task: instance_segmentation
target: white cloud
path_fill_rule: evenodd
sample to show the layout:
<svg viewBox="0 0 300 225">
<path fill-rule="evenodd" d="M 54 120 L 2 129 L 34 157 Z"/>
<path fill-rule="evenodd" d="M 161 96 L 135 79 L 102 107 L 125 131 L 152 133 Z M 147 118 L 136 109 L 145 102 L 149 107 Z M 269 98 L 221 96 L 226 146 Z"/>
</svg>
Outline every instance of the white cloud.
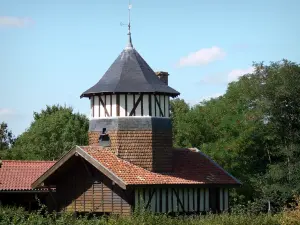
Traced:
<svg viewBox="0 0 300 225">
<path fill-rule="evenodd" d="M 0 117 L 5 116 L 10 116 L 15 114 L 15 111 L 11 109 L 7 108 L 0 108 Z"/>
<path fill-rule="evenodd" d="M 202 77 L 198 83 L 202 85 L 207 85 L 205 84 L 212 85 L 222 85 L 227 84 L 226 78 L 226 74 L 222 73 L 215 73 L 217 74 L 206 75 L 202 76 Z"/>
<path fill-rule="evenodd" d="M 194 66 L 205 65 L 210 63 L 214 61 L 223 59 L 226 55 L 226 54 L 221 48 L 214 46 L 210 48 L 204 48 L 199 50 L 195 52 L 190 53 L 188 56 L 182 57 L 179 61 L 178 65 L 182 67 L 185 66 Z"/>
<path fill-rule="evenodd" d="M 191 106 L 197 105 L 198 104 L 202 102 L 203 101 L 209 101 L 210 99 L 219 97 L 224 94 L 219 93 L 216 93 L 211 95 L 200 97 L 202 98 L 197 99 L 187 100 L 187 103 Z"/>
<path fill-rule="evenodd" d="M 9 27 L 20 28 L 28 26 L 33 24 L 33 20 L 31 18 L 25 17 L 20 17 L 4 16 L 0 16 L 0 27 Z"/>
<path fill-rule="evenodd" d="M 198 84 L 203 85 L 226 85 L 231 82 L 233 81 L 237 81 L 239 77 L 249 73 L 253 73 L 254 71 L 254 67 L 248 67 L 250 68 L 242 69 L 234 69 L 229 72 L 221 72 L 213 74 L 201 76 L 200 81 L 199 80 Z"/>
<path fill-rule="evenodd" d="M 246 69 L 235 69 L 231 71 L 228 75 L 228 82 L 237 81 L 239 77 L 243 76 L 244 75 L 249 73 L 253 73 L 254 71 L 254 67 L 250 67 Z"/>
<path fill-rule="evenodd" d="M 202 97 L 201 99 L 200 97 L 200 102 L 207 100 L 207 101 L 213 98 L 216 98 L 222 96 L 220 95 L 224 95 L 220 93 L 216 93 L 211 95 L 210 95 Z"/>
</svg>

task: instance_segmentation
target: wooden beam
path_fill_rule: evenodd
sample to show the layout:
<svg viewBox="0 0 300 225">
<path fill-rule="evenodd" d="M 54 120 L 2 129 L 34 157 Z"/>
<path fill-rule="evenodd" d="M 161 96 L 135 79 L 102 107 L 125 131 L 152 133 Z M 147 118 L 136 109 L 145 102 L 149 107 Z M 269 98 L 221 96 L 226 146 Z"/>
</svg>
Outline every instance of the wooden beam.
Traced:
<svg viewBox="0 0 300 225">
<path fill-rule="evenodd" d="M 141 116 L 143 116 L 143 94 L 141 94 Z"/>
<path fill-rule="evenodd" d="M 140 95 L 138 99 L 135 103 L 133 108 L 130 113 L 129 116 L 135 115 L 135 111 L 140 102 L 142 98 L 142 95 Z"/>
<path fill-rule="evenodd" d="M 61 166 L 70 158 L 74 155 L 77 149 L 77 147 L 75 147 L 73 148 L 61 158 L 41 176 L 31 185 L 32 189 L 34 189 L 41 185 L 48 177 L 52 174 Z"/>
<path fill-rule="evenodd" d="M 112 206 L 111 211 L 114 212 L 114 200 L 113 196 L 114 192 L 113 187 L 114 189 L 114 185 L 112 185 L 111 188 L 111 208 Z"/>
<path fill-rule="evenodd" d="M 52 189 L 48 187 L 47 188 L 48 190 L 51 198 L 54 204 L 55 210 L 59 210 L 58 209 L 57 206 L 58 208 L 57 202 L 53 195 Z"/>
<path fill-rule="evenodd" d="M 164 116 L 159 102 L 156 95 L 155 96 L 155 100 L 157 105 L 158 105 L 160 113 L 160 116 L 163 117 Z"/>
<path fill-rule="evenodd" d="M 92 96 L 92 117 L 94 117 L 94 96 Z"/>
<path fill-rule="evenodd" d="M 118 93 L 116 96 L 116 112 L 117 116 L 120 116 L 120 96 Z"/>
<path fill-rule="evenodd" d="M 84 165 L 85 169 L 87 172 L 89 176 L 89 177 L 93 177 L 92 174 L 86 164 L 86 162 L 81 156 L 80 158 L 81 160 Z"/>
<path fill-rule="evenodd" d="M 125 115 L 126 117 L 128 113 L 127 112 L 128 109 L 127 104 L 127 94 L 125 94 Z"/>
<path fill-rule="evenodd" d="M 105 101 L 104 103 L 101 97 L 99 99 L 101 103 L 101 104 L 103 107 L 105 111 L 105 114 L 108 118 L 110 116 L 106 108 L 106 97 L 104 94 L 105 100 Z"/>
<path fill-rule="evenodd" d="M 102 191 L 101 189 L 102 193 L 102 212 L 104 212 L 104 187 L 103 180 L 101 181 L 102 187 Z"/>
<path fill-rule="evenodd" d="M 110 114 L 112 117 L 112 93 L 110 96 Z"/>
<path fill-rule="evenodd" d="M 153 190 L 150 196 L 149 195 L 149 199 L 145 207 L 147 209 L 149 206 L 153 197 L 154 193 L 156 192 L 156 188 L 153 188 Z"/>
<path fill-rule="evenodd" d="M 101 116 L 101 104 L 100 100 L 101 96 L 100 95 L 98 96 L 99 100 L 99 119 Z"/>
<path fill-rule="evenodd" d="M 134 107 L 136 102 L 135 101 L 135 94 L 133 94 L 133 109 Z M 135 110 L 132 109 L 131 113 L 133 110 L 134 114 L 133 114 L 135 117 Z M 129 116 L 132 116 L 130 112 Z"/>
<path fill-rule="evenodd" d="M 94 201 L 95 199 L 95 193 L 94 186 L 94 182 L 93 180 L 92 189 L 92 210 L 94 213 L 95 209 Z"/>
<path fill-rule="evenodd" d="M 173 188 L 172 189 L 176 196 L 177 200 L 181 206 L 183 210 L 183 212 L 185 212 L 183 203 L 181 202 L 177 191 Z"/>
<path fill-rule="evenodd" d="M 148 106 L 149 110 L 149 115 L 152 116 L 152 97 L 150 93 L 149 95 L 149 100 L 148 98 L 149 108 Z"/>
</svg>

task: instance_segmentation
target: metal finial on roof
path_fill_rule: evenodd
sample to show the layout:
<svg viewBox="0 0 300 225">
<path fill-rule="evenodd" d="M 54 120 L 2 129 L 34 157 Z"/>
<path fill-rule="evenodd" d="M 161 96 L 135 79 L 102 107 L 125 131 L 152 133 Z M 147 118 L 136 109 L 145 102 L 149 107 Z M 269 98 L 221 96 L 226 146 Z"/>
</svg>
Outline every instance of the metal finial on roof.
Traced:
<svg viewBox="0 0 300 225">
<path fill-rule="evenodd" d="M 128 43 L 126 48 L 124 49 L 131 49 L 133 48 L 131 36 L 131 19 L 130 15 L 132 6 L 131 4 L 131 0 L 129 0 L 128 11 L 128 24 L 125 24 L 121 22 L 120 25 L 122 26 L 127 25 L 128 27 Z"/>
<path fill-rule="evenodd" d="M 129 0 L 128 11 L 128 36 L 129 38 L 127 48 L 133 48 L 131 36 L 131 19 L 130 15 L 131 9 L 132 8 L 131 1 Z"/>
</svg>

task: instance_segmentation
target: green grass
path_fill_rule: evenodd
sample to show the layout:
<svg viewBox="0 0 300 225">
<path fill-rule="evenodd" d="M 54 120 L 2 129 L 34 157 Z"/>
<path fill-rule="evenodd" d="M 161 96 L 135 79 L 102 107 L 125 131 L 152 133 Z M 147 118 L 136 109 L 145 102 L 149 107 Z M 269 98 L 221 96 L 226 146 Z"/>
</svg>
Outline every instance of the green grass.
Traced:
<svg viewBox="0 0 300 225">
<path fill-rule="evenodd" d="M 263 214 L 256 215 L 244 214 L 222 214 L 216 215 L 212 214 L 203 216 L 199 215 L 195 216 L 177 217 L 170 217 L 164 214 L 156 215 L 148 213 L 134 213 L 134 215 L 125 217 L 117 216 L 95 217 L 90 215 L 89 218 L 80 216 L 76 217 L 71 214 L 63 213 L 59 215 L 54 213 L 50 214 L 43 214 L 39 211 L 30 213 L 20 208 L 16 208 L 0 207 L 0 225 L 33 225 L 70 225 L 99 225 L 103 224 L 116 225 L 130 224 L 139 225 L 148 225 L 152 224 L 163 225 L 191 225 L 195 224 L 212 225 L 239 225 L 237 224 L 245 225 L 260 224 L 264 225 L 287 224 L 300 224 L 300 210 L 288 211 L 273 215 Z"/>
</svg>

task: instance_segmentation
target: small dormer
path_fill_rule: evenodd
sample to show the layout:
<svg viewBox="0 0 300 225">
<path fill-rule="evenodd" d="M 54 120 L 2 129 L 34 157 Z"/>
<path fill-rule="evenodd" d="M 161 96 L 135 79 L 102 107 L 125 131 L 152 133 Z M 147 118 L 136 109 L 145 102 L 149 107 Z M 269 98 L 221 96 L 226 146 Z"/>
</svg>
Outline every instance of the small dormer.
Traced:
<svg viewBox="0 0 300 225">
<path fill-rule="evenodd" d="M 109 135 L 106 131 L 106 128 L 104 128 L 103 127 L 102 132 L 99 137 L 99 145 L 103 147 L 110 147 L 110 139 Z"/>
</svg>

